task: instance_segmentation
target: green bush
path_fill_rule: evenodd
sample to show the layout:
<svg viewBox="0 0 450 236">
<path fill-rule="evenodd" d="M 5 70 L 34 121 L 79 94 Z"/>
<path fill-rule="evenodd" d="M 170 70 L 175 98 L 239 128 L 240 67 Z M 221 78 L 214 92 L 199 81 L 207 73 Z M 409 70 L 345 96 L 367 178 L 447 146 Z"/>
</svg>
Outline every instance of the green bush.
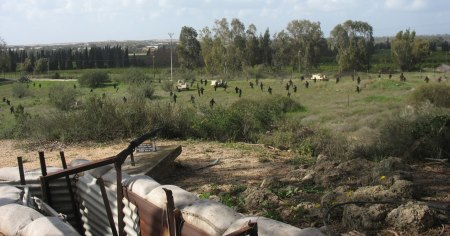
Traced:
<svg viewBox="0 0 450 236">
<path fill-rule="evenodd" d="M 57 108 L 61 110 L 62 110 L 66 111 L 70 109 L 75 105 L 78 94 L 77 90 L 74 89 L 69 87 L 62 84 L 58 84 L 54 86 L 52 86 L 49 90 L 49 102 Z"/>
<path fill-rule="evenodd" d="M 227 108 L 218 106 L 213 109 L 204 108 L 200 117 L 194 125 L 196 131 L 200 138 L 205 138 L 222 141 L 246 141 L 253 142 L 257 141 L 259 133 L 267 131 L 274 123 L 282 118 L 286 112 L 298 111 L 302 106 L 289 98 L 277 97 L 273 98 L 266 99 L 259 101 L 246 99 L 242 99 L 234 103 Z"/>
<path fill-rule="evenodd" d="M 92 70 L 94 71 L 89 71 L 83 74 L 78 80 L 79 84 L 83 87 L 86 87 L 95 88 L 109 81 L 110 81 L 110 79 L 108 73 L 104 71 L 96 70 Z"/>
<path fill-rule="evenodd" d="M 161 85 L 161 87 L 165 92 L 169 92 L 174 90 L 174 82 L 169 80 L 164 80 Z"/>
<path fill-rule="evenodd" d="M 396 115 L 386 122 L 381 129 L 381 133 L 379 141 L 372 150 L 379 156 L 397 156 L 409 160 L 417 160 L 427 158 L 450 158 L 450 125 L 450 113 L 446 110 L 442 110 L 427 106 L 423 106 L 416 110 L 403 114 Z"/>
<path fill-rule="evenodd" d="M 56 72 L 52 74 L 51 77 L 53 79 L 60 79 L 61 77 L 59 73 L 57 72 Z"/>
<path fill-rule="evenodd" d="M 128 84 L 140 84 L 148 82 L 150 82 L 151 78 L 142 72 L 142 71 L 135 68 L 131 68 L 127 70 L 117 79 L 121 82 Z"/>
<path fill-rule="evenodd" d="M 15 83 L 12 87 L 12 92 L 15 97 L 22 98 L 27 96 L 31 96 L 32 94 L 31 90 L 29 89 L 27 84 L 21 83 Z"/>
<path fill-rule="evenodd" d="M 442 83 L 432 83 L 426 84 L 420 86 L 411 93 L 409 100 L 412 104 L 417 105 L 427 101 L 436 106 L 441 107 L 450 108 L 450 85 Z"/>
<path fill-rule="evenodd" d="M 128 86 L 128 90 L 131 95 L 136 99 L 141 101 L 146 98 L 150 99 L 152 98 L 154 94 L 154 90 L 152 84 L 149 82 L 145 82 L 140 84 L 135 84 Z"/>
</svg>

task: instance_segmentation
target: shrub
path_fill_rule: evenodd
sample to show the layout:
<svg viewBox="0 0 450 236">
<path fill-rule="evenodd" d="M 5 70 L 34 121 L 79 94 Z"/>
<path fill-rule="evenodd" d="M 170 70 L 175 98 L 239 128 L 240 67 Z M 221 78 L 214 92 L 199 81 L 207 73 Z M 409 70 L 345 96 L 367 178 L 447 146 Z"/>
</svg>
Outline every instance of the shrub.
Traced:
<svg viewBox="0 0 450 236">
<path fill-rule="evenodd" d="M 194 125 L 198 135 L 202 138 L 207 138 L 222 141 L 247 141 L 254 142 L 258 139 L 258 134 L 262 132 L 266 132 L 274 123 L 282 118 L 286 112 L 297 110 L 301 105 L 288 98 L 275 97 L 259 101 L 246 99 L 242 99 L 234 103 L 228 108 L 218 106 L 213 109 L 204 108 L 200 117 Z"/>
<path fill-rule="evenodd" d="M 109 81 L 109 75 L 104 71 L 95 70 L 93 71 L 89 71 L 83 74 L 78 80 L 79 84 L 83 87 L 86 87 L 95 88 Z"/>
<path fill-rule="evenodd" d="M 13 95 L 19 98 L 20 98 L 32 95 L 32 93 L 30 89 L 29 90 L 28 85 L 21 83 L 15 83 L 12 88 L 12 91 Z"/>
<path fill-rule="evenodd" d="M 72 108 L 76 101 L 78 93 L 77 90 L 73 89 L 62 84 L 58 84 L 54 86 L 52 86 L 49 90 L 49 102 L 57 108 L 61 110 L 62 110 L 66 111 Z"/>
<path fill-rule="evenodd" d="M 22 74 L 18 80 L 20 83 L 30 83 L 31 81 L 31 80 L 27 74 Z"/>
<path fill-rule="evenodd" d="M 53 79 L 60 79 L 61 77 L 59 73 L 57 72 L 56 72 L 52 74 L 51 77 Z"/>
<path fill-rule="evenodd" d="M 150 99 L 153 97 L 154 91 L 152 84 L 148 82 L 145 82 L 141 84 L 134 84 L 129 86 L 128 89 L 129 93 L 136 99 L 141 101 L 146 98 Z"/>
<path fill-rule="evenodd" d="M 130 68 L 124 73 L 120 76 L 118 80 L 124 83 L 129 84 L 138 84 L 145 83 L 150 81 L 150 77 L 149 77 L 140 70 L 134 68 Z"/>
<path fill-rule="evenodd" d="M 450 108 L 450 86 L 442 83 L 435 83 L 433 84 L 425 84 L 420 86 L 412 92 L 409 98 L 410 103 L 417 105 L 427 101 L 436 106 L 441 107 Z"/>
<path fill-rule="evenodd" d="M 162 89 L 167 92 L 173 91 L 174 89 L 174 83 L 173 81 L 165 80 L 164 80 L 161 85 Z"/>
<path fill-rule="evenodd" d="M 449 158 L 450 156 L 450 126 L 450 115 L 447 110 L 442 110 L 427 106 L 423 106 L 415 110 L 394 116 L 383 125 L 380 132 L 380 138 L 374 149 L 378 156 L 396 156 L 404 158 L 408 160 L 416 160 L 426 158 Z"/>
</svg>

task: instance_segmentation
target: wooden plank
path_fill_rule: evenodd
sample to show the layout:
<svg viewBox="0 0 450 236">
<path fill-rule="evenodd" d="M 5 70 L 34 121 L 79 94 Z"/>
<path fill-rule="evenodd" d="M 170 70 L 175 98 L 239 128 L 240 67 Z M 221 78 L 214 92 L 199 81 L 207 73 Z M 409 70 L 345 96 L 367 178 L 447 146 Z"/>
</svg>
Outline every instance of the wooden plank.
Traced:
<svg viewBox="0 0 450 236">
<path fill-rule="evenodd" d="M 20 156 L 18 157 L 17 157 L 19 172 L 20 177 L 20 181 L 21 185 L 26 185 L 26 182 L 24 174 L 23 161 L 21 156 Z"/>
</svg>

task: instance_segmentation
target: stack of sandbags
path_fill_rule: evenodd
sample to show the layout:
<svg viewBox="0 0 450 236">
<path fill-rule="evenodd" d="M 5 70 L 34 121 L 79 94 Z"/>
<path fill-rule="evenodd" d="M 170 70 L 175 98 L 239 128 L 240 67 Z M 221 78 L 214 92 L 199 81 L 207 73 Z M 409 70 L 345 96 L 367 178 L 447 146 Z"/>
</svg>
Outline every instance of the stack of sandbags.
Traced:
<svg viewBox="0 0 450 236">
<path fill-rule="evenodd" d="M 37 236 L 45 235 L 62 236 L 67 235 L 72 236 L 79 235 L 70 225 L 65 223 L 56 217 L 46 217 L 37 211 L 29 207 L 21 205 L 22 199 L 23 191 L 12 186 L 1 184 L 0 189 L 0 234 L 6 235 Z"/>
</svg>

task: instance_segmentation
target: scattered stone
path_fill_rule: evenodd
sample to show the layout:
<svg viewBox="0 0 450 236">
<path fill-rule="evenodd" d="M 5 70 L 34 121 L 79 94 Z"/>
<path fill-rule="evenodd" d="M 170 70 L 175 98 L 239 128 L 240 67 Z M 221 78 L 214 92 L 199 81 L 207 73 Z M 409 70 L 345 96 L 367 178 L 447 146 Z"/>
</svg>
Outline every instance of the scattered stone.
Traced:
<svg viewBox="0 0 450 236">
<path fill-rule="evenodd" d="M 436 213 L 432 210 L 426 205 L 413 202 L 409 202 L 391 211 L 387 216 L 386 220 L 388 224 L 400 230 L 406 230 L 416 232 L 426 230 L 434 226 L 436 218 Z"/>
<path fill-rule="evenodd" d="M 410 199 L 415 197 L 416 196 L 416 192 L 414 184 L 410 181 L 406 180 L 398 180 L 394 182 L 394 184 L 390 187 L 390 191 L 391 191 L 396 194 L 398 198 L 405 199 Z"/>
<path fill-rule="evenodd" d="M 248 188 L 242 193 L 242 196 L 245 196 L 244 199 L 245 204 L 247 209 L 255 209 L 259 208 L 264 205 L 278 205 L 279 201 L 279 200 L 278 196 L 277 196 L 269 190 L 265 188 L 250 187 L 246 187 Z"/>
<path fill-rule="evenodd" d="M 342 221 L 345 226 L 352 229 L 356 229 L 362 231 L 370 231 L 375 230 L 380 228 L 384 225 L 384 221 L 387 215 L 393 208 L 385 204 L 377 204 L 367 207 L 362 207 L 355 205 L 345 205 L 344 210 Z"/>
<path fill-rule="evenodd" d="M 375 185 L 377 186 L 368 186 L 359 188 L 350 196 L 353 201 L 390 201 L 395 200 L 397 199 L 397 195 L 388 189 L 384 186 L 380 185 Z"/>
<path fill-rule="evenodd" d="M 330 161 L 331 160 L 328 156 L 321 154 L 319 154 L 316 160 L 316 164 L 326 161 Z"/>
</svg>

